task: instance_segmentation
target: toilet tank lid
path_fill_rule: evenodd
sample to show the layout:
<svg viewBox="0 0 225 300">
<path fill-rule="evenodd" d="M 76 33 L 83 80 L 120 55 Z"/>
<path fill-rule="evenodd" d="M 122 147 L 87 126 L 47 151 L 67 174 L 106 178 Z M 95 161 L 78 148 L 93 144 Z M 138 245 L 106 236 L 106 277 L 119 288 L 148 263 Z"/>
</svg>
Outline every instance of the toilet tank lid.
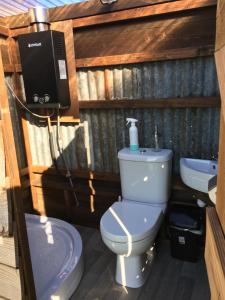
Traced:
<svg viewBox="0 0 225 300">
<path fill-rule="evenodd" d="M 164 162 L 169 161 L 172 157 L 173 155 L 172 150 L 168 149 L 159 149 L 159 151 L 155 151 L 155 149 L 153 148 L 141 148 L 137 151 L 130 151 L 130 149 L 128 148 L 124 148 L 118 152 L 118 158 L 121 160 L 135 161 L 146 162 Z"/>
</svg>

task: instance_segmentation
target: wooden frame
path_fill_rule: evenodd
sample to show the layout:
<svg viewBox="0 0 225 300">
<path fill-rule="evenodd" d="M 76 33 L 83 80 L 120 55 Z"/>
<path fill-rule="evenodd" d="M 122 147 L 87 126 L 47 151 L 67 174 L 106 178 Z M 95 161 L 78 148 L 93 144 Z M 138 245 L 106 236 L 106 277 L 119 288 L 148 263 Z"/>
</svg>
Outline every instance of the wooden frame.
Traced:
<svg viewBox="0 0 225 300">
<path fill-rule="evenodd" d="M 194 98 L 188 97 L 186 98 L 176 98 L 154 99 L 148 99 L 142 100 L 144 99 L 136 100 L 132 99 L 128 100 L 129 99 L 121 100 L 99 100 L 83 101 L 79 101 L 79 105 L 80 109 L 105 109 L 138 108 L 162 108 L 160 109 L 167 108 L 197 108 L 220 107 L 220 97 L 198 97 Z"/>
</svg>

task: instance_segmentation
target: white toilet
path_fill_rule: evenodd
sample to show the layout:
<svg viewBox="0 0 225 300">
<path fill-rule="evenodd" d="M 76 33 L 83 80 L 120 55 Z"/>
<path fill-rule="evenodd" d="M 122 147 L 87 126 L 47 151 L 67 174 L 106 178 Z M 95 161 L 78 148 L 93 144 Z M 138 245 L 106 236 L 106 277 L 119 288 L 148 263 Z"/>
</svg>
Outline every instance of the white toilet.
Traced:
<svg viewBox="0 0 225 300">
<path fill-rule="evenodd" d="M 116 281 L 121 285 L 133 288 L 137 288 L 143 285 L 147 277 L 150 263 L 149 258 L 146 252 L 153 246 L 155 238 L 160 227 L 170 194 L 171 169 L 172 161 L 172 150 L 163 149 L 156 151 L 153 149 L 142 149 L 136 152 L 131 152 L 128 147 L 118 152 L 123 200 L 120 202 L 115 202 L 105 213 L 101 218 L 100 227 L 102 238 L 104 242 L 110 250 L 117 254 Z"/>
</svg>

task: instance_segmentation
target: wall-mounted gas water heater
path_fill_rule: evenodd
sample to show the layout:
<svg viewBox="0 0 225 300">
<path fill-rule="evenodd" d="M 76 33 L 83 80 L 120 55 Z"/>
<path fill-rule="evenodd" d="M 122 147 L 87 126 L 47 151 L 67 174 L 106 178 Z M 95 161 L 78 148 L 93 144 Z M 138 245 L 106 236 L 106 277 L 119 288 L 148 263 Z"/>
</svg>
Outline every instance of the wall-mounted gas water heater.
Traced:
<svg viewBox="0 0 225 300">
<path fill-rule="evenodd" d="M 56 31 L 49 30 L 48 14 L 46 9 L 38 7 L 30 9 L 29 13 L 30 17 L 30 23 L 37 32 L 20 35 L 18 38 L 19 49 L 26 97 L 27 106 L 31 108 L 68 108 L 70 105 L 70 95 L 69 91 L 67 67 L 64 36 L 64 33 Z"/>
</svg>

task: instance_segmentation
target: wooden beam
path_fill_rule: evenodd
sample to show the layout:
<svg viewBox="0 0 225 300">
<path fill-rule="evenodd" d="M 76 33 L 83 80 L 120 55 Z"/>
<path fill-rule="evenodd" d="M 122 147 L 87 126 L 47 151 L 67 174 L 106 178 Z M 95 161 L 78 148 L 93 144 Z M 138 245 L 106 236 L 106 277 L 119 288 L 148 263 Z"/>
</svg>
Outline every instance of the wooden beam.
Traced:
<svg viewBox="0 0 225 300">
<path fill-rule="evenodd" d="M 121 21 L 142 18 L 171 13 L 180 12 L 206 7 L 215 6 L 218 0 L 209 1 L 201 0 L 187 0 L 185 1 L 178 1 L 162 3 L 157 5 L 148 6 L 131 9 L 123 11 L 115 12 L 108 13 L 103 15 L 99 15 L 82 18 L 76 19 L 73 20 L 73 25 L 75 29 L 78 28 L 96 25 L 102 24 L 113 23 Z"/>
<path fill-rule="evenodd" d="M 89 180 L 96 181 L 102 181 L 103 183 L 103 188 L 104 186 L 104 182 L 111 182 L 111 183 L 116 185 L 120 185 L 120 178 L 119 174 L 112 173 L 106 172 L 86 171 L 84 170 L 70 170 L 73 177 L 76 178 Z M 191 192 L 197 195 L 201 198 L 205 199 L 206 197 L 203 193 L 196 191 L 184 185 L 179 176 L 174 176 L 172 185 L 174 190 L 185 191 Z M 51 175 L 59 177 L 60 176 L 58 172 L 54 168 L 45 166 L 32 166 L 32 171 L 34 174 L 43 175 Z M 62 168 L 59 169 L 61 175 L 66 175 L 66 170 Z M 36 181 L 34 180 L 33 184 L 40 184 L 40 180 Z"/>
<path fill-rule="evenodd" d="M 214 45 L 207 45 L 204 47 L 184 48 L 176 49 L 165 51 L 158 52 L 156 51 L 152 53 L 148 54 L 144 53 L 135 53 L 119 55 L 96 57 L 76 59 L 76 64 L 77 68 L 97 67 L 97 66 L 101 67 L 114 65 L 129 64 L 147 62 L 155 61 L 172 60 L 181 59 L 192 58 L 196 57 L 209 56 L 213 55 L 214 51 Z"/>
<path fill-rule="evenodd" d="M 9 37 L 10 33 L 9 28 L 8 28 L 4 26 L 0 25 L 0 35 L 7 37 Z"/>
<path fill-rule="evenodd" d="M 45 189 L 49 189 L 66 191 L 70 191 L 70 192 L 74 191 L 77 193 L 84 195 L 103 196 L 107 197 L 114 196 L 115 194 L 119 195 L 121 193 L 120 188 L 120 186 L 119 181 L 117 187 L 110 188 L 108 187 L 104 187 L 104 185 L 101 186 L 96 189 L 92 187 L 88 186 L 88 179 L 86 184 L 82 184 L 78 183 L 75 184 L 74 188 L 71 188 L 70 184 L 68 183 L 68 179 L 65 183 L 65 177 L 54 175 L 49 178 L 51 176 L 47 175 L 47 179 L 45 174 L 36 174 L 36 179 L 31 182 L 31 185 L 37 187 Z"/>
<path fill-rule="evenodd" d="M 99 15 L 103 16 L 103 24 L 106 19 L 105 16 L 114 12 L 122 11 L 127 10 L 129 16 L 129 11 L 135 8 L 146 7 L 155 7 L 155 12 L 157 6 L 165 4 L 167 10 L 171 5 L 175 9 L 179 10 L 179 5 L 181 8 L 184 4 L 184 9 L 191 9 L 210 6 L 216 5 L 216 0 L 182 0 L 184 1 L 176 0 L 121 0 L 111 5 L 101 5 L 100 0 L 93 0 L 81 3 L 76 3 L 62 6 L 49 9 L 50 22 L 56 22 L 71 19 L 85 18 L 92 16 Z M 24 13 L 15 16 L 5 17 L 4 20 L 11 30 L 12 29 L 20 28 L 29 26 L 29 18 L 28 13 Z M 89 23 L 93 23 L 93 21 L 88 20 Z M 100 23 L 99 18 L 96 22 Z M 138 11 L 139 14 L 144 12 Z M 113 20 L 112 19 L 112 15 L 108 16 Z M 192 3 L 196 1 L 196 5 Z M 193 8 L 188 8 L 191 7 L 193 6 Z"/>
<path fill-rule="evenodd" d="M 96 57 L 76 59 L 76 68 L 82 68 L 95 67 L 99 66 L 103 67 L 115 65 L 128 64 L 147 62 L 156 61 L 171 60 L 191 58 L 199 57 L 210 56 L 214 54 L 214 45 L 210 45 L 198 48 L 194 47 L 187 48 L 156 52 L 149 54 L 142 53 L 138 53 L 119 55 Z M 13 73 L 15 69 L 17 73 L 22 73 L 22 69 L 20 64 L 12 65 L 8 64 L 4 66 L 4 71 Z"/>
<path fill-rule="evenodd" d="M 92 15 L 103 14 L 108 12 L 117 11 L 138 7 L 166 2 L 175 0 L 131 0 L 133 1 L 127 0 L 121 0 L 116 3 L 112 5 L 102 5 L 99 0 L 93 0 L 87 2 L 70 4 L 57 7 L 49 9 L 50 22 L 54 22 L 77 18 L 84 17 Z M 10 29 L 17 28 L 25 27 L 29 26 L 29 17 L 28 13 L 23 13 L 18 15 L 14 16 L 5 17 L 4 19 L 6 23 Z M 205 0 L 208 1 L 213 1 L 211 0 Z"/>
<path fill-rule="evenodd" d="M 76 60 L 77 64 L 77 68 L 85 68 L 90 67 L 118 65 L 125 64 L 129 64 L 147 62 L 156 61 L 169 60 L 182 59 L 213 55 L 214 51 L 214 45 L 209 45 L 203 48 L 186 48 L 182 49 L 170 50 L 163 52 L 156 52 L 151 54 L 139 53 L 127 54 L 101 57 L 85 58 Z"/>
<path fill-rule="evenodd" d="M 79 105 L 80 109 L 107 109 L 136 108 L 192 108 L 201 108 L 216 107 L 220 107 L 220 97 L 187 97 L 185 98 L 176 98 L 154 99 L 149 99 L 131 100 L 133 99 L 125 100 L 99 100 L 83 101 L 79 101 Z"/>
<path fill-rule="evenodd" d="M 13 16 L 5 17 L 4 18 L 5 22 L 9 28 L 10 29 L 14 29 L 24 27 L 28 27 L 30 23 L 29 21 L 29 17 L 28 13 L 21 13 L 23 14 L 18 14 Z"/>
<path fill-rule="evenodd" d="M 114 11 L 118 11 L 145 6 L 157 5 L 161 3 L 167 2 L 171 2 L 171 0 L 131 0 L 133 1 L 127 0 L 121 0 L 111 5 L 102 5 L 99 0 L 92 0 L 92 1 L 74 4 L 72 4 L 65 6 L 53 8 L 49 10 L 50 20 L 52 21 L 56 21 L 68 19 L 72 19 L 89 16 L 106 14 Z M 176 1 L 177 2 L 180 0 Z"/>
<path fill-rule="evenodd" d="M 4 72 L 7 73 L 13 73 L 15 70 L 15 66 L 12 64 L 4 64 L 3 69 L 4 67 Z"/>
<path fill-rule="evenodd" d="M 10 32 L 10 37 L 12 38 L 16 38 L 20 35 L 22 34 L 26 34 L 31 32 L 31 28 L 29 25 L 28 27 L 24 27 L 16 29 L 11 29 Z"/>
<path fill-rule="evenodd" d="M 69 20 L 68 21 L 64 21 L 56 23 L 53 23 L 51 27 L 54 30 L 58 30 L 62 32 L 64 32 L 66 49 L 67 66 L 70 96 L 71 106 L 68 110 L 61 112 L 61 122 L 65 122 L 70 121 L 78 123 L 80 121 L 79 116 L 79 107 L 77 91 L 76 69 L 75 53 L 74 44 L 74 38 L 73 33 L 72 22 L 73 21 Z"/>
<path fill-rule="evenodd" d="M 15 67 L 14 72 L 12 78 L 16 95 L 21 99 L 23 98 L 23 95 L 21 83 L 17 68 L 18 64 L 21 67 L 19 64 L 18 59 L 19 55 L 18 50 L 17 43 L 15 38 L 11 38 L 9 39 L 10 49 L 10 55 L 12 63 L 16 66 Z M 26 118 L 25 113 L 19 111 L 21 119 L 22 127 L 23 140 L 25 148 L 27 163 L 28 167 L 25 170 L 26 173 L 28 171 L 29 176 L 29 180 L 33 180 L 33 179 L 32 175 L 34 174 L 30 171 L 30 167 L 32 164 L 32 156 L 30 146 L 30 141 L 29 137 L 28 126 Z M 35 209 L 35 205 L 37 205 L 36 193 L 35 188 L 31 187 L 32 203 Z M 20 176 L 23 176 L 23 172 L 20 171 Z M 29 187 L 30 183 L 28 180 L 28 185 Z M 21 188 L 22 186 L 22 181 L 21 183 Z"/>
<path fill-rule="evenodd" d="M 90 171 L 76 170 L 71 170 L 71 174 L 76 177 L 80 178 L 96 180 L 105 181 L 119 182 L 120 180 L 118 175 L 113 173 L 97 172 Z M 47 174 L 56 175 L 58 174 L 56 170 L 55 169 L 51 167 L 41 166 L 34 166 L 34 164 L 31 168 L 31 169 L 33 173 L 42 174 Z M 66 175 L 67 171 L 65 169 L 61 168 L 60 167 L 60 172 L 62 175 Z"/>
</svg>

